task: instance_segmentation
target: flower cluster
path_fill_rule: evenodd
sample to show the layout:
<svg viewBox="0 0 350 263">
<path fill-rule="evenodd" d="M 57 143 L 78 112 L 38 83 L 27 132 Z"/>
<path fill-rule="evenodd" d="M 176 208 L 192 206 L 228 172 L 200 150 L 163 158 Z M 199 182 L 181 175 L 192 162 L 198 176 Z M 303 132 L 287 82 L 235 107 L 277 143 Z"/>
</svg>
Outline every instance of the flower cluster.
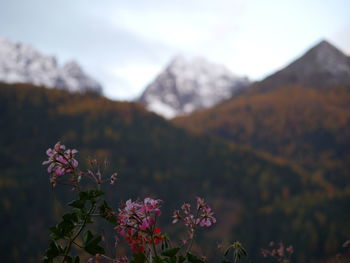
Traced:
<svg viewBox="0 0 350 263">
<path fill-rule="evenodd" d="M 347 249 L 345 253 L 348 255 L 350 255 L 350 239 L 345 242 L 343 242 L 345 243 L 341 246 Z"/>
<path fill-rule="evenodd" d="M 177 223 L 178 221 L 182 221 L 188 229 L 190 239 L 191 237 L 192 239 L 196 228 L 198 225 L 202 227 L 208 227 L 217 222 L 215 217 L 213 217 L 213 213 L 211 207 L 205 203 L 204 199 L 197 197 L 197 202 L 196 209 L 194 214 L 191 213 L 191 205 L 187 203 L 183 204 L 181 208 L 183 214 L 181 215 L 180 211 L 176 209 L 173 213 L 173 223 Z"/>
<path fill-rule="evenodd" d="M 157 225 L 158 218 L 161 214 L 161 200 L 157 199 L 147 198 L 141 201 L 134 201 L 130 199 L 117 211 L 113 211 L 102 197 L 104 193 L 101 189 L 101 184 L 109 181 L 112 185 L 116 183 L 119 174 L 114 173 L 107 179 L 103 175 L 108 164 L 106 160 L 102 164 L 95 159 L 91 159 L 88 163 L 89 169 L 83 171 L 78 168 L 78 161 L 74 158 L 78 151 L 74 149 L 70 149 L 58 142 L 54 147 L 47 150 L 48 159 L 42 163 L 48 166 L 47 170 L 51 176 L 51 182 L 54 187 L 58 182 L 73 186 L 79 193 L 79 198 L 69 203 L 73 209 L 63 216 L 63 221 L 51 229 L 54 239 L 50 241 L 49 247 L 45 253 L 44 262 L 51 262 L 55 259 L 62 258 L 62 262 L 79 262 L 79 256 L 72 255 L 72 249 L 75 245 L 93 256 L 88 259 L 88 263 L 98 262 L 129 263 L 128 257 L 109 257 L 99 243 L 107 239 L 86 229 L 93 221 L 93 216 L 99 216 L 113 224 L 117 233 L 127 242 L 135 254 L 133 262 L 151 262 L 149 259 L 159 262 L 183 262 L 187 258 L 189 262 L 195 262 L 204 263 L 205 259 L 191 253 L 191 248 L 196 227 L 208 227 L 216 222 L 211 209 L 202 198 L 197 197 L 197 203 L 193 212 L 191 210 L 191 205 L 187 203 L 182 206 L 182 213 L 178 210 L 174 212 L 173 222 L 182 221 L 189 229 L 191 240 L 185 252 L 180 253 L 181 247 L 173 247 L 166 236 Z M 95 183 L 96 189 L 89 189 L 82 191 L 80 185 L 81 178 L 88 179 Z M 116 236 L 115 248 L 119 244 Z M 78 233 L 73 236 L 66 233 Z M 87 206 L 91 206 L 87 212 Z"/>
<path fill-rule="evenodd" d="M 134 252 L 143 252 L 145 249 L 144 244 L 159 244 L 163 237 L 162 237 L 160 228 L 157 228 L 156 225 L 157 217 L 161 215 L 160 205 L 162 200 L 157 200 L 149 198 L 145 198 L 144 201 L 134 201 L 128 200 L 125 204 L 124 208 L 119 210 L 117 230 L 120 235 L 124 236 L 126 240 Z"/>
<path fill-rule="evenodd" d="M 49 158 L 41 164 L 45 165 L 49 165 L 47 170 L 52 176 L 50 180 L 51 183 L 54 187 L 57 183 L 58 178 L 63 176 L 67 174 L 73 174 L 78 166 L 78 162 L 75 158 L 75 155 L 78 151 L 74 149 L 65 149 L 67 147 L 57 142 L 52 150 L 50 147 L 46 152 Z"/>
<path fill-rule="evenodd" d="M 104 162 L 100 162 L 96 159 L 90 159 L 88 162 L 89 168 L 83 175 L 85 176 L 93 182 L 99 185 L 103 184 L 103 183 L 108 180 L 104 178 L 104 172 L 107 168 L 109 164 L 106 160 Z M 114 173 L 110 176 L 109 180 L 111 185 L 114 185 L 116 182 L 118 174 Z"/>
<path fill-rule="evenodd" d="M 286 263 L 284 262 L 289 262 L 289 260 L 294 251 L 293 246 L 288 246 L 286 249 L 285 247 L 283 243 L 283 242 L 276 243 L 272 241 L 268 244 L 271 248 L 271 250 L 265 249 L 261 249 L 261 252 L 264 257 L 271 257 L 275 258 L 278 262 L 281 262 Z"/>
<path fill-rule="evenodd" d="M 116 258 L 114 259 L 102 254 L 96 254 L 95 256 L 88 259 L 87 263 L 97 263 L 102 262 L 100 261 L 104 259 L 106 260 L 113 263 L 128 263 L 129 261 L 127 257 L 125 256 L 124 256 L 120 258 Z"/>
</svg>

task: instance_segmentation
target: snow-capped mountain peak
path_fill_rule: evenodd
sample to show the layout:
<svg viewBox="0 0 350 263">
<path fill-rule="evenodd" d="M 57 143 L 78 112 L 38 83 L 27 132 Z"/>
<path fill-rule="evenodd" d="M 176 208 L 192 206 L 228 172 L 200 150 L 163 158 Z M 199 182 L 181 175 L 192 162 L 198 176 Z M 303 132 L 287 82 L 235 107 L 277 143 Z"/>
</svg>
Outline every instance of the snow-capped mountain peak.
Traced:
<svg viewBox="0 0 350 263">
<path fill-rule="evenodd" d="M 0 38 L 0 81 L 11 83 L 21 82 L 22 83 L 30 83 L 43 86 L 50 88 L 59 88 L 77 92 L 87 92 L 102 93 L 102 89 L 100 84 L 85 73 L 76 62 L 69 62 L 64 67 L 60 67 L 57 62 L 55 57 L 43 55 L 32 47 L 32 46 L 20 43 L 14 43 L 9 40 L 4 38 Z"/>
<path fill-rule="evenodd" d="M 177 56 L 168 65 L 145 90 L 140 99 L 141 103 L 145 104 L 147 108 L 167 118 L 171 118 L 177 115 L 191 112 L 195 110 L 210 107 L 232 96 L 233 92 L 249 83 L 247 78 L 239 77 L 230 72 L 226 67 L 212 63 L 201 57 L 188 58 L 181 56 Z"/>
</svg>

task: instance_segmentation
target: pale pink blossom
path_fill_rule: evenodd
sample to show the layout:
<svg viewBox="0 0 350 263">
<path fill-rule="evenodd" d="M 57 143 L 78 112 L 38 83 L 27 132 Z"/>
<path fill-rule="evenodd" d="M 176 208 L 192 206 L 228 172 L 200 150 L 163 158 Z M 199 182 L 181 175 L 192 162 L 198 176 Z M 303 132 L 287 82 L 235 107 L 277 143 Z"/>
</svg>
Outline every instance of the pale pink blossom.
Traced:
<svg viewBox="0 0 350 263">
<path fill-rule="evenodd" d="M 197 203 L 196 210 L 191 213 L 191 208 L 190 204 L 186 203 L 181 206 L 181 209 L 183 214 L 182 216 L 179 210 L 175 210 L 172 217 L 173 219 L 172 223 L 176 223 L 182 221 L 188 229 L 188 235 L 190 239 L 193 238 L 195 230 L 197 226 L 204 227 L 209 227 L 216 222 L 216 218 L 214 218 L 213 213 L 209 205 L 206 204 L 203 198 L 196 197 Z"/>
<path fill-rule="evenodd" d="M 115 184 L 117 177 L 118 174 L 117 173 L 113 173 L 110 178 L 110 184 L 113 185 Z"/>
<path fill-rule="evenodd" d="M 73 175 L 75 173 L 78 166 L 78 162 L 75 158 L 75 155 L 78 151 L 74 149 L 67 149 L 66 151 L 66 147 L 59 142 L 57 142 L 54 147 L 47 150 L 46 153 L 48 155 L 48 159 L 42 163 L 48 166 L 47 170 L 51 175 L 50 181 L 54 187 L 55 186 L 59 178 L 65 175 L 69 174 Z"/>
</svg>

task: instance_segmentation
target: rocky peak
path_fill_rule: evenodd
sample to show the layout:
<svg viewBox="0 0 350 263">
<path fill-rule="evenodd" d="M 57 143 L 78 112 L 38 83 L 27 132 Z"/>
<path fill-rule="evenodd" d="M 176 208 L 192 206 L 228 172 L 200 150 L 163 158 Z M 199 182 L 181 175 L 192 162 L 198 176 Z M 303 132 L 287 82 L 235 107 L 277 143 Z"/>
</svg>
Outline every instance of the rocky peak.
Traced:
<svg viewBox="0 0 350 263">
<path fill-rule="evenodd" d="M 294 67 L 300 67 L 308 73 L 312 73 L 317 71 L 320 72 L 326 72 L 337 75 L 343 73 L 350 74 L 350 60 L 347 56 L 334 46 L 326 41 L 324 40 L 309 50 L 300 60 L 295 63 Z"/>
<path fill-rule="evenodd" d="M 226 67 L 212 63 L 203 58 L 198 57 L 192 58 L 188 58 L 181 56 L 177 56 L 167 66 L 145 90 L 140 99 L 140 102 L 146 105 L 148 109 L 166 117 L 170 118 L 180 114 L 189 113 L 195 110 L 210 107 L 222 101 L 231 97 L 234 91 L 248 84 L 248 79 L 237 76 L 230 72 Z"/>
</svg>

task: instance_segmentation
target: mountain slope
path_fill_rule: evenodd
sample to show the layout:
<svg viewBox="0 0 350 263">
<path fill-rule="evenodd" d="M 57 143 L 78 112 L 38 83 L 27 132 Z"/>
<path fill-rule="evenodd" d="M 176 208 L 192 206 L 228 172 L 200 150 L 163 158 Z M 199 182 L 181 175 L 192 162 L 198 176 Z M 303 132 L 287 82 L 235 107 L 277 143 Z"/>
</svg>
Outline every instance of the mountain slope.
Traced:
<svg viewBox="0 0 350 263">
<path fill-rule="evenodd" d="M 245 222 L 238 231 L 243 234 L 254 228 L 257 221 L 265 225 L 264 229 L 257 229 L 254 235 L 249 235 L 242 239 L 250 244 L 254 242 L 255 237 L 276 233 L 275 237 L 270 240 L 294 240 L 288 242 L 296 244 L 295 250 L 305 249 L 306 253 L 295 257 L 292 261 L 299 262 L 311 262 L 310 258 L 314 256 L 316 246 L 322 247 L 322 262 L 331 262 L 326 255 L 332 249 L 336 250 L 337 244 L 329 241 L 319 243 L 320 239 L 326 240 L 334 233 L 331 227 L 336 221 L 345 219 L 342 223 L 347 229 L 343 233 L 349 233 L 349 210 L 344 208 L 349 205 L 350 184 L 350 83 L 348 75 L 348 57 L 327 43 L 322 42 L 290 65 L 262 81 L 256 83 L 244 89 L 231 99 L 210 109 L 199 111 L 186 116 L 175 118 L 172 122 L 181 127 L 186 128 L 197 134 L 206 134 L 230 143 L 236 144 L 271 154 L 288 160 L 304 167 L 307 171 L 314 172 L 316 177 L 322 178 L 328 185 L 328 194 L 310 198 L 308 193 L 276 202 L 272 205 L 263 206 L 257 215 L 248 215 L 241 220 Z M 279 218 L 285 222 L 282 228 L 269 220 Z M 303 244 L 305 236 L 309 236 L 312 232 L 315 239 Z M 325 214 L 333 215 L 324 220 Z M 278 236 L 283 233 L 284 239 Z M 328 199 L 324 196 L 332 197 Z M 258 245 L 253 248 L 258 249 Z"/>
<path fill-rule="evenodd" d="M 332 177 L 341 174 L 347 178 L 350 176 L 348 163 L 350 159 L 350 86 L 344 87 L 333 87 L 326 89 L 318 90 L 306 88 L 302 86 L 289 86 L 265 93 L 259 93 L 240 96 L 229 102 L 212 109 L 196 113 L 186 117 L 180 117 L 174 120 L 179 126 L 198 132 L 208 133 L 238 144 L 268 152 L 274 155 L 287 158 L 307 167 L 311 167 L 322 170 L 326 168 L 332 170 Z M 342 184 L 342 178 L 338 183 Z"/>
<path fill-rule="evenodd" d="M 179 126 L 188 128 L 194 131 L 211 134 L 232 142 L 243 145 L 294 161 L 309 169 L 320 170 L 336 184 L 342 186 L 345 179 L 350 177 L 350 168 L 348 164 L 350 159 L 350 69 L 349 58 L 328 43 L 323 41 L 311 49 L 303 56 L 285 68 L 261 81 L 254 84 L 230 100 L 213 108 L 174 120 Z"/>
<path fill-rule="evenodd" d="M 27 262 L 38 262 L 38 258 L 47 241 L 47 227 L 56 221 L 57 213 L 57 199 L 69 200 L 71 194 L 57 190 L 54 194 L 49 186 L 46 169 L 40 165 L 45 156 L 45 150 L 58 140 L 80 150 L 79 155 L 82 166 L 86 158 L 96 156 L 100 159 L 107 157 L 112 164 L 110 171 L 117 171 L 120 175 L 117 188 L 106 187 L 111 204 L 117 204 L 120 199 L 143 197 L 151 195 L 165 200 L 163 224 L 169 224 L 171 212 L 169 208 L 173 209 L 197 195 L 205 196 L 214 206 L 219 222 L 216 228 L 200 238 L 204 243 L 206 251 L 212 252 L 217 240 L 232 241 L 236 239 L 244 240 L 253 257 L 258 258 L 259 249 L 272 239 L 278 238 L 290 243 L 296 242 L 288 232 L 267 231 L 266 222 L 281 230 L 289 227 L 283 223 L 303 216 L 308 220 L 313 220 L 307 212 L 311 209 L 316 209 L 320 202 L 335 202 L 336 207 L 346 210 L 342 202 L 348 198 L 347 192 L 337 192 L 340 201 L 333 200 L 334 187 L 322 178 L 311 175 L 299 168 L 286 162 L 234 146 L 225 144 L 205 136 L 196 136 L 176 127 L 154 114 L 148 112 L 136 103 L 114 102 L 104 98 L 87 95 L 71 94 L 63 91 L 38 88 L 27 85 L 16 85 L 0 84 L 0 206 L 2 213 L 0 224 L 2 233 L 6 238 L 0 240 L 2 262 L 22 262 L 25 257 Z M 322 250 L 325 242 L 341 243 L 348 228 L 342 222 L 348 218 L 346 212 L 343 217 L 335 218 L 333 214 L 324 211 L 324 217 L 333 222 L 331 230 L 326 225 L 322 231 L 333 231 L 331 236 L 318 240 L 319 244 L 309 243 L 318 230 L 311 229 L 300 244 L 304 246 L 295 254 L 301 258 L 308 250 L 313 253 L 313 259 L 331 255 L 337 251 L 333 246 L 327 253 Z M 311 205 L 302 213 L 298 210 L 279 211 L 274 209 L 279 203 L 294 198 L 299 206 L 303 208 L 305 201 L 300 202 L 297 198 L 307 194 Z M 300 224 L 293 228 L 295 238 L 303 232 L 306 225 Z M 266 209 L 279 215 L 275 217 L 265 213 Z"/>
<path fill-rule="evenodd" d="M 66 64 L 61 68 L 54 57 L 43 55 L 33 48 L 31 46 L 19 43 L 14 43 L 4 38 L 0 38 L 0 81 L 8 83 L 30 83 L 36 85 L 44 86 L 50 88 L 58 88 L 76 92 L 87 92 L 102 93 L 102 89 L 100 84 L 85 73 L 77 63 L 73 61 Z"/>
<path fill-rule="evenodd" d="M 301 84 L 309 88 L 317 88 L 322 86 L 350 84 L 350 57 L 347 56 L 334 46 L 328 42 L 323 40 L 309 50 L 299 58 L 284 68 L 261 81 L 256 83 L 256 89 L 262 91 L 270 90 L 282 86 L 294 84 Z"/>
<path fill-rule="evenodd" d="M 175 121 L 178 125 L 197 131 L 208 133 L 238 144 L 247 146 L 298 162 L 306 167 L 323 170 L 330 177 L 340 185 L 350 176 L 350 170 L 348 163 L 350 156 L 350 107 L 350 59 L 328 42 L 323 41 L 285 68 L 261 81 L 255 83 L 230 100 L 216 107 L 184 117 L 179 117 Z"/>
<path fill-rule="evenodd" d="M 142 103 L 149 109 L 168 118 L 174 117 L 176 115 L 187 113 L 200 109 L 210 107 L 232 96 L 233 92 L 245 86 L 250 82 L 245 78 L 239 77 L 233 74 L 227 69 L 220 65 L 213 64 L 202 58 L 187 59 L 183 57 L 176 57 L 158 76 L 152 83 L 148 85 L 139 100 Z"/>
</svg>

